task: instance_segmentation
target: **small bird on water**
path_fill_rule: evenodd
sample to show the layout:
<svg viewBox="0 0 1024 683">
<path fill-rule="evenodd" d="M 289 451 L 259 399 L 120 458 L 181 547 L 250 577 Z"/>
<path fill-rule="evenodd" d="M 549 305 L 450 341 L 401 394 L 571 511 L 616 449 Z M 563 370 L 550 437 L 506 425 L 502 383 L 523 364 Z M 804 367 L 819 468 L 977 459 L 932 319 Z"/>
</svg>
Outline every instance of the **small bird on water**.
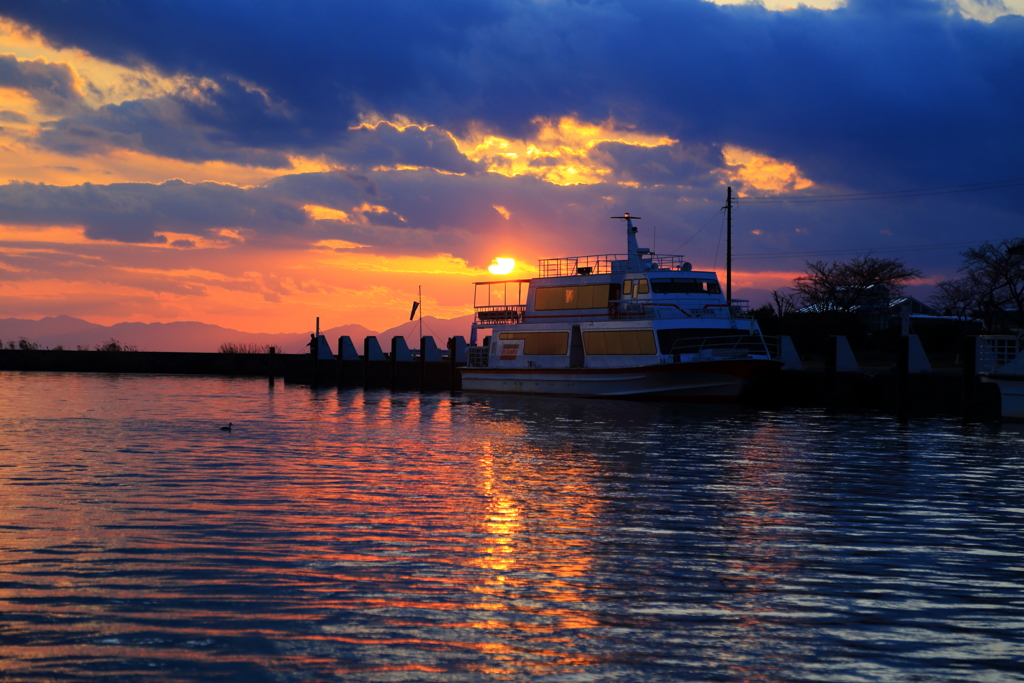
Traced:
<svg viewBox="0 0 1024 683">
<path fill-rule="evenodd" d="M 230 423 L 226 426 L 223 426 L 219 428 L 222 431 L 226 431 L 230 432 L 232 429 L 232 423 L 228 422 Z"/>
</svg>

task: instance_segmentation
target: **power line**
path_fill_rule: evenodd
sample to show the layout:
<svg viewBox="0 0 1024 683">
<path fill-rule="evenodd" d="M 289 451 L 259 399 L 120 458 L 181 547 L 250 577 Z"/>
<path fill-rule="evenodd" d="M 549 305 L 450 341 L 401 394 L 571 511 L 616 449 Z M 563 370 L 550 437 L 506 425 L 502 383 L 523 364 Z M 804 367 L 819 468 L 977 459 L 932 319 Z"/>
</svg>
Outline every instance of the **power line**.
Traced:
<svg viewBox="0 0 1024 683">
<path fill-rule="evenodd" d="M 720 211 L 722 217 L 722 221 L 720 224 L 720 230 L 718 240 L 716 244 L 716 249 L 714 262 L 713 269 L 717 269 L 717 260 L 721 246 L 722 236 L 724 232 L 723 228 L 725 227 L 725 216 L 724 211 Z"/>
<path fill-rule="evenodd" d="M 673 254 L 690 242 L 720 214 L 725 210 L 720 207 L 701 228 L 688 239 L 678 246 L 667 253 Z"/>
<path fill-rule="evenodd" d="M 1011 179 L 981 183 L 904 190 L 846 194 L 822 195 L 799 195 L 756 197 L 740 197 L 736 201 L 740 203 L 751 204 L 761 204 L 784 203 L 792 204 L 807 203 L 817 203 L 843 201 L 860 201 L 884 199 L 907 198 L 982 191 L 1024 186 L 1024 179 Z"/>
<path fill-rule="evenodd" d="M 985 242 L 968 242 L 946 243 L 927 245 L 912 245 L 866 249 L 844 249 L 813 251 L 794 252 L 754 253 L 734 255 L 733 259 L 759 259 L 820 256 L 882 252 L 905 251 L 919 251 L 936 250 L 977 246 Z"/>
</svg>

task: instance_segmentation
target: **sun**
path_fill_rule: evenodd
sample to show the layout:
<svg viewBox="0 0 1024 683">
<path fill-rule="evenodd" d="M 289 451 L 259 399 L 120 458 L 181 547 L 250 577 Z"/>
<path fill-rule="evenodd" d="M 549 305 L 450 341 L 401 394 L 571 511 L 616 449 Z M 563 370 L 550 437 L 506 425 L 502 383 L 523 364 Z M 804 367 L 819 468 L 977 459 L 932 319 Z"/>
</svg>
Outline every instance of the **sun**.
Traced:
<svg viewBox="0 0 1024 683">
<path fill-rule="evenodd" d="M 488 267 L 489 272 L 496 275 L 503 275 L 511 273 L 515 267 L 515 260 L 511 258 L 496 257 L 493 264 Z"/>
</svg>

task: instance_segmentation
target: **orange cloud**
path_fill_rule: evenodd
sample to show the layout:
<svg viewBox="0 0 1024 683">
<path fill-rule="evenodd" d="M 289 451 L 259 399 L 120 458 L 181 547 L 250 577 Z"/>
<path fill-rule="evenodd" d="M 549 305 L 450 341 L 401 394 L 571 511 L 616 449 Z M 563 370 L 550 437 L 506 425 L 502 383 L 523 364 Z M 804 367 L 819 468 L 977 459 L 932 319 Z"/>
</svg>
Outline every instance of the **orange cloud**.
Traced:
<svg viewBox="0 0 1024 683">
<path fill-rule="evenodd" d="M 0 226 L 9 277 L 0 282 L 0 305 L 17 317 L 38 317 L 66 313 L 98 322 L 195 320 L 251 331 L 281 332 L 306 329 L 317 315 L 326 326 L 355 323 L 381 330 L 405 321 L 418 287 L 422 285 L 425 314 L 447 319 L 472 312 L 472 281 L 493 279 L 490 274 L 446 253 L 426 257 L 373 255 L 356 243 L 324 230 L 325 238 L 306 248 L 270 248 L 251 238 L 252 233 L 229 224 L 199 235 L 162 230 L 154 234 L 167 240 L 162 244 L 127 244 L 86 238 L 81 227 Z M 19 181 L 64 186 L 122 183 L 162 183 L 174 177 L 192 185 L 207 181 L 244 188 L 261 187 L 283 174 L 280 170 L 215 161 L 188 162 L 120 148 L 72 157 L 34 145 L 43 118 L 36 101 L 21 91 L 3 91 L 4 108 L 18 112 L 0 129 L 0 183 Z M 569 115 L 558 119 L 536 118 L 532 133 L 520 139 L 502 137 L 477 126 L 460 138 L 442 130 L 462 154 L 497 175 L 532 177 L 553 185 L 589 185 L 612 182 L 610 155 L 593 153 L 598 145 L 609 142 L 649 149 L 673 147 L 678 141 L 663 135 L 640 131 L 612 120 L 593 123 Z M 202 102 L 218 85 L 208 80 L 171 77 L 107 63 L 79 50 L 54 48 L 8 21 L 0 20 L 0 52 L 14 52 L 20 60 L 40 59 L 71 68 L 87 108 L 171 94 Z M 526 246 L 519 242 L 521 223 L 531 220 L 527 203 L 497 195 L 483 206 L 489 218 L 509 228 L 479 248 L 517 258 L 516 273 L 528 278 L 535 270 L 518 250 L 543 250 L 546 236 Z M 302 207 L 311 220 L 336 221 L 383 230 L 372 217 L 385 214 L 398 223 L 416 223 L 416 215 L 399 216 L 386 195 L 376 195 L 372 203 L 355 200 L 338 208 L 311 203 Z M 747 186 L 762 188 L 799 186 L 804 181 L 794 167 L 731 147 L 729 161 Z M 321 173 L 343 168 L 323 155 L 289 156 L 294 173 Z M 788 284 L 794 275 L 736 274 L 737 286 L 772 288 Z M 439 130 L 428 123 L 366 115 L 356 128 L 374 128 L 385 123 L 399 129 Z M 284 106 L 254 84 L 240 83 L 273 107 Z"/>
<path fill-rule="evenodd" d="M 802 177 L 795 165 L 780 161 L 768 156 L 764 155 L 732 145 L 725 145 L 722 150 L 726 162 L 731 168 L 728 174 L 730 181 L 742 183 L 745 187 L 772 192 L 791 192 L 811 187 L 814 183 L 806 178 Z"/>
<path fill-rule="evenodd" d="M 164 233 L 170 244 L 130 244 L 85 239 L 81 228 L 0 226 L 5 265 L 0 266 L 9 275 L 0 280 L 0 304 L 10 317 L 37 318 L 64 313 L 106 325 L 124 321 L 159 322 L 194 320 L 248 331 L 285 332 L 305 329 L 317 315 L 329 326 L 356 323 L 381 331 L 407 319 L 409 303 L 422 285 L 425 314 L 441 318 L 457 317 L 472 312 L 472 282 L 490 277 L 484 269 L 471 268 L 462 260 L 445 254 L 431 257 L 388 257 L 334 250 L 358 246 L 342 240 L 326 240 L 308 249 L 224 248 L 229 245 L 191 235 Z M 191 249 L 174 248 L 170 243 L 180 239 L 196 244 Z"/>
<path fill-rule="evenodd" d="M 535 133 L 527 139 L 510 139 L 489 133 L 480 126 L 473 127 L 465 138 L 455 140 L 459 150 L 474 162 L 485 162 L 488 171 L 508 176 L 532 176 L 557 185 L 593 184 L 607 181 L 611 170 L 599 161 L 589 157 L 590 150 L 604 142 L 614 142 L 643 147 L 669 146 L 679 142 L 668 137 L 640 132 L 610 120 L 599 123 L 588 123 L 566 115 L 556 121 L 541 117 L 534 119 Z"/>
</svg>

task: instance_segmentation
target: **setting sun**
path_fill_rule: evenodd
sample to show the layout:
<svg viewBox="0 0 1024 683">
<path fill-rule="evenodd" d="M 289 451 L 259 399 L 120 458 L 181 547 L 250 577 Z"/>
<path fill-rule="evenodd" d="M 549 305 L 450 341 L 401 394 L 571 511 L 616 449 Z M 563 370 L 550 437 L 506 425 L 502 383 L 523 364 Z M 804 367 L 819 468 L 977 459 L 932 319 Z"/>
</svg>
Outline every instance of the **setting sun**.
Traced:
<svg viewBox="0 0 1024 683">
<path fill-rule="evenodd" d="M 515 267 L 515 263 L 514 259 L 508 258 L 494 258 L 495 263 L 488 267 L 489 272 L 496 275 L 503 275 L 511 273 Z"/>
</svg>

